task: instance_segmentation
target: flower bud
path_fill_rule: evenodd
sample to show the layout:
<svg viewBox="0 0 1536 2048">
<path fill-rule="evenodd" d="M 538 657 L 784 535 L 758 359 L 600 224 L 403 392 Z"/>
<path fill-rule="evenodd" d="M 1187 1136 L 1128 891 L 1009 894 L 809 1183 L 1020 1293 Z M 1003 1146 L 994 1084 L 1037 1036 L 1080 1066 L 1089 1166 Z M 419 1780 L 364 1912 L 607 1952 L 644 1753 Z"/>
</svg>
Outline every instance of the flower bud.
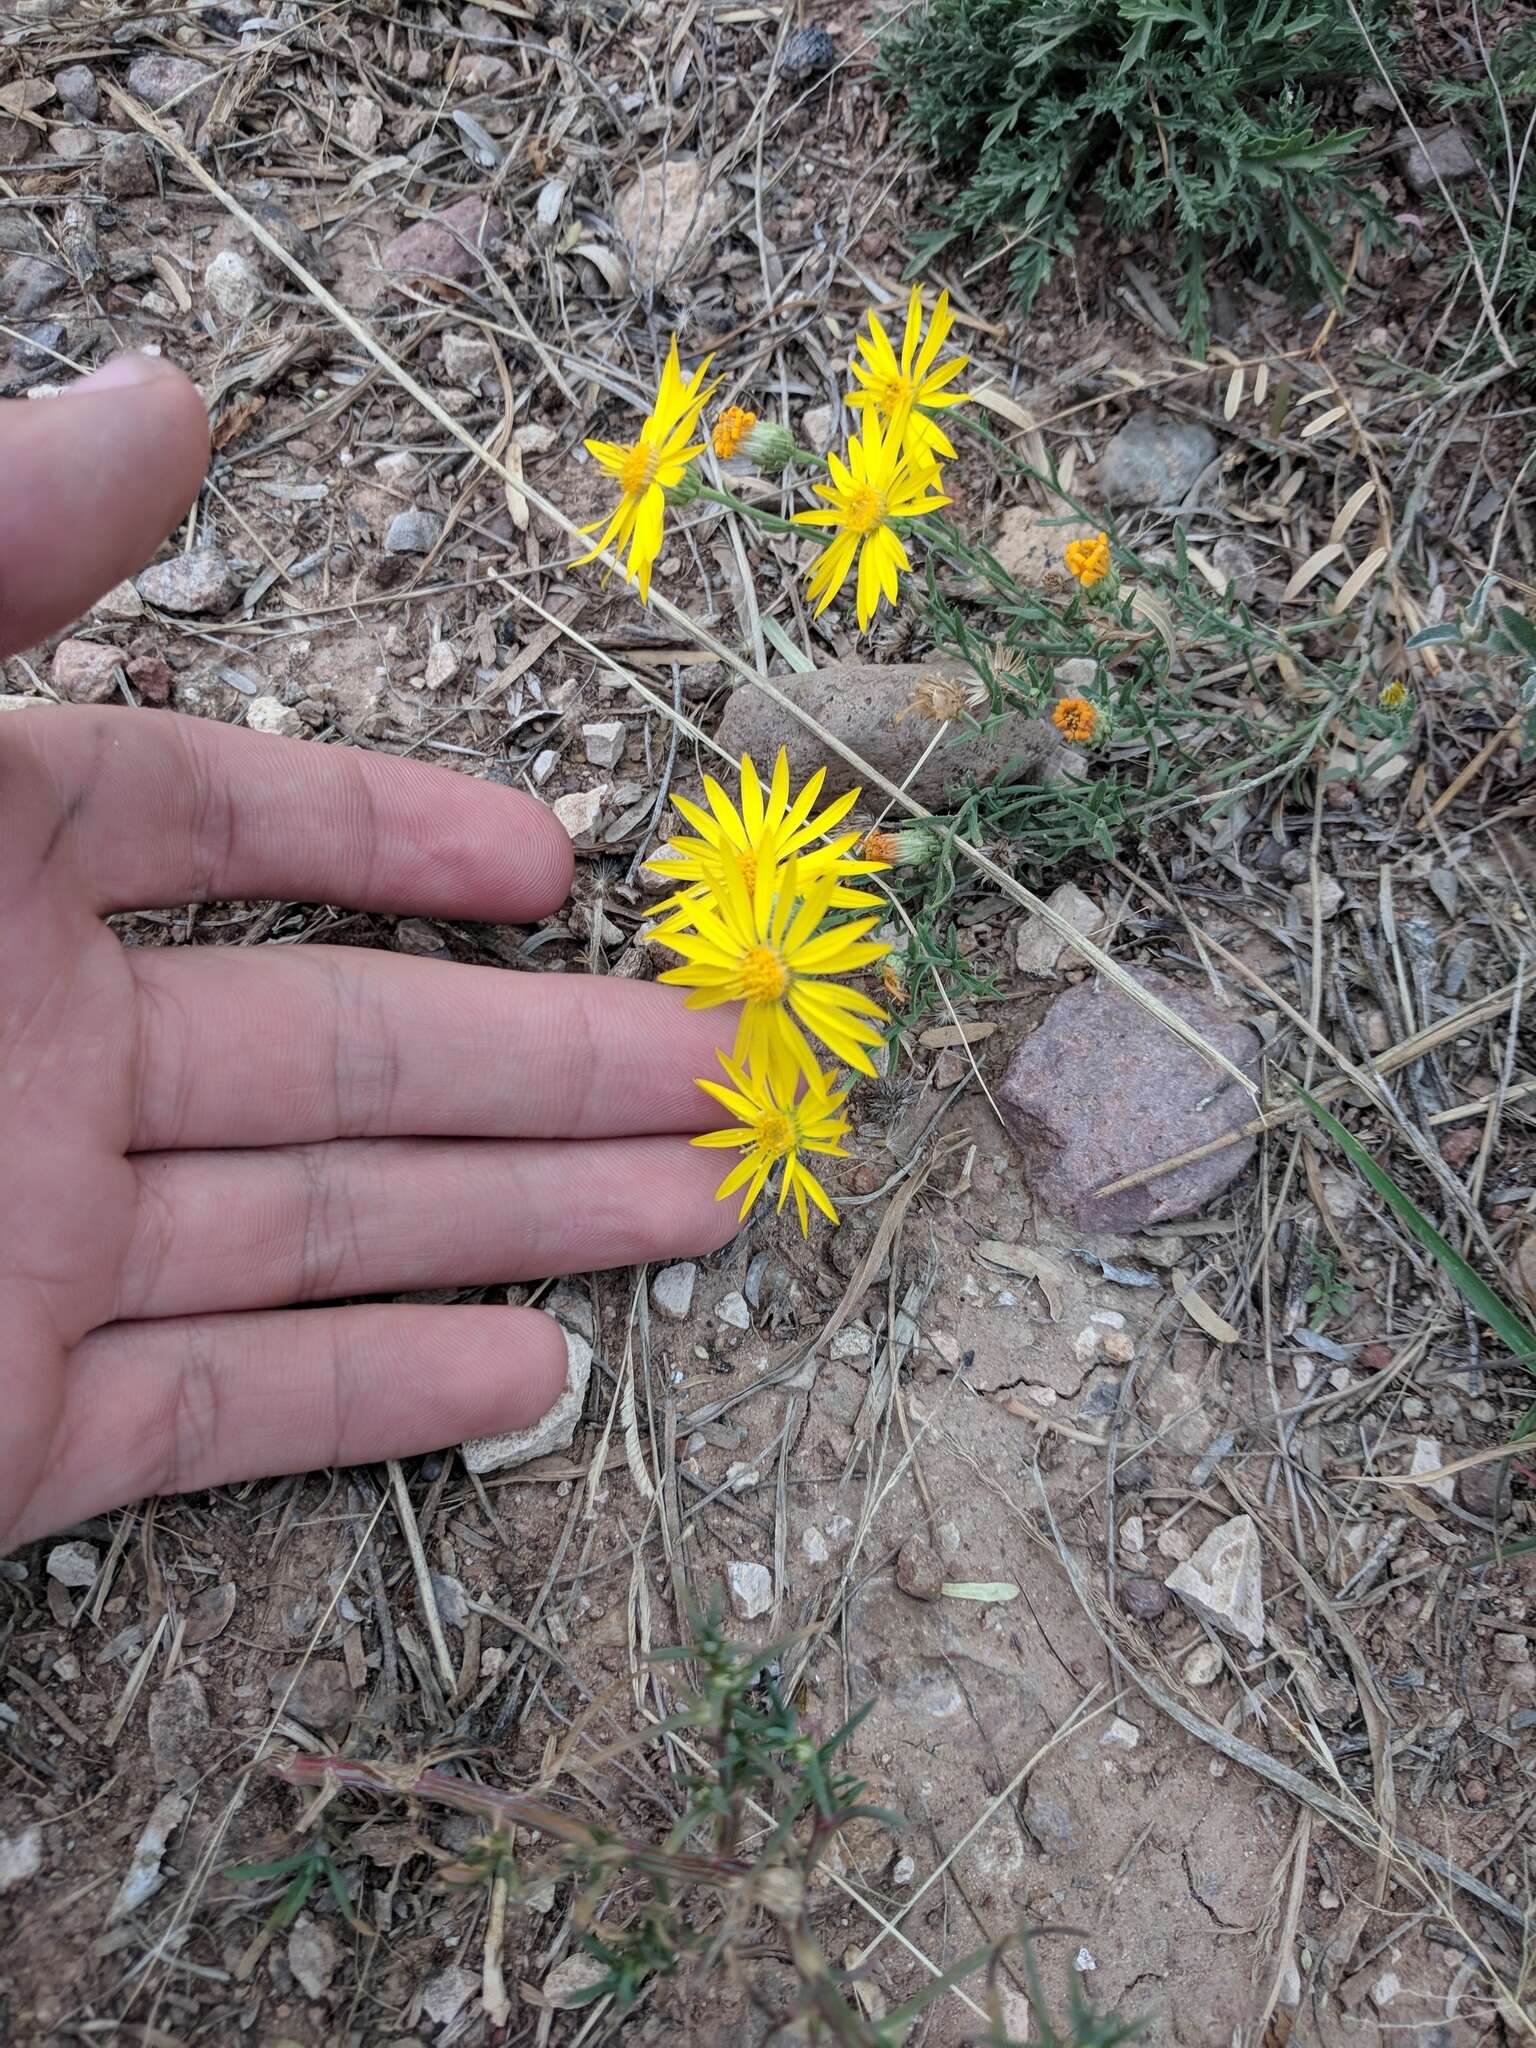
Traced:
<svg viewBox="0 0 1536 2048">
<path fill-rule="evenodd" d="M 694 465 L 690 462 L 674 485 L 663 486 L 665 500 L 669 505 L 685 506 L 695 501 L 703 490 L 703 485 Z"/>
<path fill-rule="evenodd" d="M 793 434 L 785 426 L 769 421 L 758 421 L 743 435 L 740 451 L 766 475 L 778 476 L 795 458 L 798 452 Z"/>
</svg>

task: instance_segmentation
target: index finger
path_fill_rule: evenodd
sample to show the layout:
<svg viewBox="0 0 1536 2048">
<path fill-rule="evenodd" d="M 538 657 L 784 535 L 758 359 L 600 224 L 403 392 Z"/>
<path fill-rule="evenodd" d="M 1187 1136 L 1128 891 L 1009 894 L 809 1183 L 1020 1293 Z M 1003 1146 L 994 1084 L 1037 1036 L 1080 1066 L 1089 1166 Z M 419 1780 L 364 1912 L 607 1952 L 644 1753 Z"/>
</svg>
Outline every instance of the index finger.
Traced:
<svg viewBox="0 0 1536 2048">
<path fill-rule="evenodd" d="M 516 922 L 553 911 L 569 890 L 573 859 L 570 840 L 554 816 L 534 798 L 437 767 L 353 748 L 258 735 L 211 721 L 127 708 L 35 708 L 7 722 L 12 777 L 40 776 L 49 800 L 33 807 L 41 843 L 30 851 L 38 872 L 64 858 L 97 912 L 251 898 L 337 903 L 351 907 Z"/>
</svg>

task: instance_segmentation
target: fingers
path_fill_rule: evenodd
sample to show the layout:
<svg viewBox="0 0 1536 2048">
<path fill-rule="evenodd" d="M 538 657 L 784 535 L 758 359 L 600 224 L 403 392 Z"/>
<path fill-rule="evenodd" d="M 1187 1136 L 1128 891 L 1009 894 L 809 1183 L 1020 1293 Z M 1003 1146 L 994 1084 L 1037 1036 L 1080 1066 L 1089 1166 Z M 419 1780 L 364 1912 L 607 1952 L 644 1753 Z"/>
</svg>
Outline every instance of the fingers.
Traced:
<svg viewBox="0 0 1536 2048">
<path fill-rule="evenodd" d="M 98 911 L 231 899 L 280 899 L 514 922 L 549 913 L 568 893 L 573 859 L 569 838 L 548 810 L 530 797 L 442 769 L 343 746 L 284 740 L 172 714 L 147 715 L 126 709 L 30 711 L 13 736 L 51 787 L 62 828 L 50 841 L 51 852 L 66 846 L 78 879 Z"/>
<path fill-rule="evenodd" d="M 235 1153 L 170 1153 L 136 1160 L 140 1191 L 134 1240 L 124 1264 L 116 1318 L 134 1320 L 447 1286 L 485 1284 L 668 1259 L 715 1249 L 736 1231 L 736 1205 L 714 1200 L 722 1161 L 676 1138 L 639 1138 L 589 1144 L 483 1141 L 391 1140 Z"/>
<path fill-rule="evenodd" d="M 224 1316 L 108 1327 L 76 1346 L 67 1364 L 68 1404 L 57 1441 L 67 1448 L 29 1501 L 11 1541 L 22 1542 L 140 1495 L 183 1492 L 241 1478 L 378 1460 L 441 1448 L 471 1436 L 526 1427 L 544 1413 L 564 1388 L 568 1366 L 564 1337 L 552 1319 L 531 1310 L 469 1307 L 365 1306 L 314 1311 Z"/>
<path fill-rule="evenodd" d="M 190 506 L 204 475 L 209 447 L 206 410 L 194 386 L 179 370 L 161 360 L 132 355 L 118 358 L 68 392 L 46 401 L 0 403 L 0 656 L 29 646 L 77 617 L 102 593 L 143 566 Z"/>
<path fill-rule="evenodd" d="M 318 947 L 142 950 L 126 954 L 140 994 L 134 1151 L 311 1143 L 332 1139 L 393 1136 L 600 1137 L 703 1130 L 714 1120 L 694 1077 L 716 1073 L 716 1045 L 728 1041 L 735 1013 L 688 1011 L 676 992 L 650 984 L 575 975 L 521 974 L 361 950 Z"/>
</svg>

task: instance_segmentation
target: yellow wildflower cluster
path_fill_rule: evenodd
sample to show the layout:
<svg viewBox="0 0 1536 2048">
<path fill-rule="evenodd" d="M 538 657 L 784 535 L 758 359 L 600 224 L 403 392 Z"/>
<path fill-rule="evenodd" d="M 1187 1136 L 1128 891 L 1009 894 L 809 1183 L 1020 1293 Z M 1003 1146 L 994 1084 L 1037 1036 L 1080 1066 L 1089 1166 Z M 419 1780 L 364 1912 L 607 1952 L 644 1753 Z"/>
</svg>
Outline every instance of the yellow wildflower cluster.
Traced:
<svg viewBox="0 0 1536 2048">
<path fill-rule="evenodd" d="M 878 315 L 871 311 L 852 366 L 854 385 L 846 404 L 861 417 L 861 429 L 824 462 L 828 480 L 812 486 L 823 504 L 793 514 L 793 525 L 824 530 L 829 535 L 806 577 L 817 616 L 829 606 L 853 573 L 858 627 L 867 630 L 882 600 L 895 604 L 901 575 L 912 567 L 903 534 L 905 525 L 950 503 L 941 487 L 940 462 L 956 454 L 937 417 L 967 398 L 952 385 L 969 360 L 961 354 L 939 359 L 954 323 L 946 292 L 940 294 L 925 328 L 921 291 L 912 287 L 899 354 Z M 684 382 L 673 337 L 655 403 L 636 440 L 626 445 L 587 440 L 586 448 L 619 487 L 619 503 L 608 519 L 583 529 L 601 535 L 584 562 L 612 545 L 628 547 L 625 574 L 647 600 L 652 569 L 661 551 L 666 505 L 705 496 L 750 515 L 762 510 L 705 487 L 692 466 L 705 444 L 693 439 L 713 386 L 705 383 L 708 359 Z M 794 461 L 818 462 L 797 448 L 787 429 L 762 420 L 746 407 L 731 405 L 719 413 L 708 442 L 721 462 L 742 456 L 775 475 Z"/>
<path fill-rule="evenodd" d="M 743 1190 L 743 1218 L 781 1164 L 779 1208 L 793 1195 L 802 1231 L 808 1230 L 808 1200 L 835 1222 L 837 1214 L 803 1154 L 840 1155 L 848 1126 L 831 1073 L 823 1071 L 814 1041 L 855 1072 L 875 1074 L 868 1050 L 879 1042 L 883 1012 L 870 998 L 838 979 L 870 966 L 890 950 L 871 936 L 881 899 L 860 884 L 885 863 L 859 855 L 857 832 L 835 833 L 857 798 L 857 790 L 816 809 L 826 773 L 822 769 L 792 798 L 787 754 L 781 749 L 766 789 L 750 756 L 741 761 L 738 806 L 715 779 L 705 777 L 706 805 L 672 799 L 686 828 L 648 865 L 680 887 L 661 907 L 662 922 L 651 936 L 682 959 L 660 979 L 689 989 L 689 1008 L 741 1004 L 733 1055 L 720 1057 L 727 1082 L 698 1083 L 736 1122 L 693 1141 L 744 1153 L 717 1189 L 721 1199 Z M 834 912 L 871 912 L 831 922 Z"/>
</svg>

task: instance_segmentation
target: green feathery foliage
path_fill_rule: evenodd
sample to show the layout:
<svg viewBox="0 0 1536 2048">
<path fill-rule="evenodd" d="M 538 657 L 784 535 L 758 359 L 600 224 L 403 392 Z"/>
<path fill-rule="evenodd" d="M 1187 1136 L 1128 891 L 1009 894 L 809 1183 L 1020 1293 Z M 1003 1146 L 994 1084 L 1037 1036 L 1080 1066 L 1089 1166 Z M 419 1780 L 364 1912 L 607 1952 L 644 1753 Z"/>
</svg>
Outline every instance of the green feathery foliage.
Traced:
<svg viewBox="0 0 1536 2048">
<path fill-rule="evenodd" d="M 1344 225 L 1358 220 L 1370 238 L 1391 235 L 1390 224 L 1354 154 L 1365 130 L 1329 131 L 1307 97 L 1374 70 L 1370 50 L 1342 0 L 939 0 L 919 14 L 892 22 L 882 37 L 879 70 L 904 101 L 906 137 L 957 181 L 942 227 L 920 238 L 919 262 L 964 233 L 1007 255 L 1012 283 L 1026 309 L 1075 235 L 1090 200 L 1116 233 L 1164 235 L 1180 266 L 1178 294 L 1186 335 L 1202 353 L 1210 334 L 1206 263 L 1240 250 L 1262 276 L 1339 299 L 1344 284 L 1331 248 Z M 1389 44 L 1380 12 L 1367 0 L 1361 17 L 1383 56 Z"/>
</svg>

